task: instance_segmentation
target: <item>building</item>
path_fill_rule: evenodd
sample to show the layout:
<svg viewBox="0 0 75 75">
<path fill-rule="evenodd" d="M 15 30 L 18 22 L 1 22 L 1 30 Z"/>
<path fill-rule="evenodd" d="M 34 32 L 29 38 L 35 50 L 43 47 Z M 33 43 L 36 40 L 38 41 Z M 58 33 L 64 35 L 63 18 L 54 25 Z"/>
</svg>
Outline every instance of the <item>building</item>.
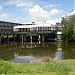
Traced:
<svg viewBox="0 0 75 75">
<path fill-rule="evenodd" d="M 61 31 L 62 27 L 61 26 L 57 24 L 55 25 L 44 23 L 40 24 L 36 24 L 33 22 L 30 24 L 26 24 L 14 23 L 10 22 L 0 21 L 0 43 L 1 41 L 3 36 L 6 36 L 7 37 L 7 41 L 9 41 L 9 36 L 12 35 L 15 41 L 15 37 L 17 36 L 20 41 L 24 41 L 24 38 L 22 37 L 25 37 L 25 42 L 27 38 L 29 42 L 29 38 L 31 42 L 37 38 L 37 40 L 43 41 L 47 40 L 47 41 L 51 40 L 55 40 L 56 38 L 57 31 Z M 34 36 L 30 36 L 33 35 L 35 35 L 33 34 L 37 35 L 37 37 L 35 36 L 35 39 Z M 29 37 L 26 36 L 29 35 Z"/>
<path fill-rule="evenodd" d="M 19 25 L 23 25 L 21 24 L 9 22 L 0 21 L 0 35 L 9 34 L 13 34 L 13 27 Z"/>
<path fill-rule="evenodd" d="M 22 25 L 23 24 L 9 22 L 1 21 L 0 22 L 0 41 L 1 43 L 1 39 L 3 36 L 7 36 L 8 38 L 9 35 L 13 35 L 14 34 L 13 29 L 13 27 L 18 25 Z"/>
<path fill-rule="evenodd" d="M 34 36 L 31 35 L 37 34 L 37 41 L 38 39 L 42 39 L 39 41 L 44 42 L 45 40 L 49 41 L 52 40 L 56 40 L 57 35 L 57 31 L 60 31 L 60 27 L 62 26 L 48 24 L 47 23 L 43 23 L 41 24 L 37 24 L 27 25 L 29 24 L 25 25 L 27 24 L 23 25 L 14 26 L 14 32 L 22 36 L 21 37 L 22 43 L 25 39 L 26 42 L 27 36 L 25 35 L 29 35 L 28 39 L 29 37 L 28 41 L 29 40 L 29 38 L 31 43 L 34 39 L 33 40 Z M 36 37 L 35 37 L 35 38 L 36 38 Z"/>
</svg>

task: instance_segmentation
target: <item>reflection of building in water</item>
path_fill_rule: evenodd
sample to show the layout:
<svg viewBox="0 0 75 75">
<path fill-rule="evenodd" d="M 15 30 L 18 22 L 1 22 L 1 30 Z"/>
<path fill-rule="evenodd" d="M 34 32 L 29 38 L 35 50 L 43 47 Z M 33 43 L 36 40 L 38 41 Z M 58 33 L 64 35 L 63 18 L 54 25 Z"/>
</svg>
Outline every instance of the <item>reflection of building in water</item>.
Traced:
<svg viewBox="0 0 75 75">
<path fill-rule="evenodd" d="M 56 45 L 53 43 L 47 43 L 49 44 L 41 43 L 43 44 L 38 45 L 40 44 L 32 44 L 33 48 L 32 48 L 30 43 L 29 45 L 27 44 L 22 44 L 18 45 L 15 47 L 16 46 L 10 47 L 12 46 L 7 47 L 3 47 L 1 48 L 0 46 L 1 50 L 0 48 L 0 53 L 1 55 L 0 56 L 2 59 L 14 62 L 28 61 L 30 61 L 36 59 L 38 59 L 46 57 L 50 57 L 52 53 L 53 55 L 56 51 Z M 23 45 L 23 49 L 22 46 L 22 45 Z"/>
<path fill-rule="evenodd" d="M 14 58 L 8 61 L 15 62 L 31 62 L 36 59 L 35 57 L 31 56 L 20 55 L 19 53 L 15 53 L 14 56 Z"/>
<path fill-rule="evenodd" d="M 56 47 L 54 43 L 49 44 L 41 43 L 43 44 L 38 45 L 40 44 L 36 45 L 38 44 L 34 44 L 33 43 L 32 48 L 30 44 L 28 46 L 27 44 L 23 46 L 25 47 L 23 48 L 17 49 L 15 52 L 17 56 L 31 56 L 39 58 L 37 57 L 41 58 L 39 57 L 50 57 L 52 53 L 53 55 L 56 51 L 56 49 L 55 51 Z"/>
<path fill-rule="evenodd" d="M 63 43 L 63 49 L 64 55 L 64 59 L 75 59 L 75 43 Z M 64 46 L 64 44 L 65 44 L 65 45 Z"/>
<path fill-rule="evenodd" d="M 61 44 L 57 44 L 57 50 L 55 54 L 53 56 L 52 54 L 52 59 L 55 60 L 59 59 L 63 59 L 63 54 Z"/>
<path fill-rule="evenodd" d="M 12 48 L 10 48 L 4 47 L 6 48 L 3 47 L 1 48 L 0 49 L 0 58 L 4 60 L 8 60 L 14 57 L 14 50 L 13 52 Z"/>
</svg>

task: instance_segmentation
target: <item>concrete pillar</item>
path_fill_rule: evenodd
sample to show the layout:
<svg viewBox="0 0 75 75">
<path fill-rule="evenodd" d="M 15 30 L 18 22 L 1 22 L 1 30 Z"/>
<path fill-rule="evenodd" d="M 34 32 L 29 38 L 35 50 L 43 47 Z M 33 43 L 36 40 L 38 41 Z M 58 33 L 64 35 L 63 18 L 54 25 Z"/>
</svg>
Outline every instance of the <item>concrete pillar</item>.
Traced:
<svg viewBox="0 0 75 75">
<path fill-rule="evenodd" d="M 26 35 L 24 35 L 24 42 L 26 42 Z"/>
<path fill-rule="evenodd" d="M 58 31 L 57 34 L 57 40 L 61 40 L 61 36 L 62 32 Z"/>
<path fill-rule="evenodd" d="M 42 42 L 46 41 L 45 40 L 45 37 L 43 33 L 42 35 Z"/>
<path fill-rule="evenodd" d="M 9 45 L 9 34 L 7 34 L 7 42 Z"/>
<path fill-rule="evenodd" d="M 32 44 L 32 35 L 30 35 L 30 41 Z"/>
<path fill-rule="evenodd" d="M 41 42 L 41 37 L 39 33 L 39 38 L 38 39 L 40 45 Z"/>
<path fill-rule="evenodd" d="M 1 34 L 0 36 L 0 45 L 1 43 Z"/>
<path fill-rule="evenodd" d="M 13 34 L 13 40 L 15 43 L 15 38 L 16 34 Z"/>
<path fill-rule="evenodd" d="M 24 38 L 22 34 L 21 37 L 22 42 L 23 44 L 23 40 Z"/>
<path fill-rule="evenodd" d="M 19 38 L 19 39 L 21 43 L 21 34 Z"/>
</svg>

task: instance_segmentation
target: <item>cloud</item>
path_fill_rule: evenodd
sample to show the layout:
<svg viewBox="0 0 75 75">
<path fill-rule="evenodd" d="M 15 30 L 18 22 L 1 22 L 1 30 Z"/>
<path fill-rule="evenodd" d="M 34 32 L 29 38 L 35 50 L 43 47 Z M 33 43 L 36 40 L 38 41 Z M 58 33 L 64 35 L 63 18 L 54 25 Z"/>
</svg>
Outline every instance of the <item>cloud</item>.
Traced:
<svg viewBox="0 0 75 75">
<path fill-rule="evenodd" d="M 11 4 L 17 4 L 23 2 L 23 0 L 10 0 L 6 3 Z"/>
<path fill-rule="evenodd" d="M 1 7 L 3 6 L 0 6 L 0 10 L 1 12 L 3 8 Z"/>
<path fill-rule="evenodd" d="M 65 17 L 70 16 L 75 14 L 75 10 L 74 10 L 69 13 L 64 14 L 66 15 L 62 15 L 62 17 Z"/>
<path fill-rule="evenodd" d="M 71 11 L 73 12 L 68 13 L 68 16 L 74 15 L 75 14 L 75 10 Z"/>
<path fill-rule="evenodd" d="M 23 1 L 25 0 L 10 0 L 6 3 L 13 5 L 16 5 L 18 7 L 23 7 L 27 4 Z"/>
<path fill-rule="evenodd" d="M 58 18 L 54 19 L 46 20 L 46 23 L 52 24 L 56 24 L 57 22 L 61 23 L 61 18 L 57 19 Z"/>
<path fill-rule="evenodd" d="M 16 5 L 16 6 L 21 8 L 28 7 L 32 7 L 34 3 L 26 0 L 9 0 L 7 3 L 7 4 Z"/>
<path fill-rule="evenodd" d="M 33 20 L 37 20 L 48 19 L 49 17 L 49 13 L 50 12 L 46 11 L 38 5 L 33 6 L 35 7 L 29 9 L 29 13 L 31 17 Z"/>
<path fill-rule="evenodd" d="M 50 15 L 53 15 L 58 14 L 62 12 L 62 10 L 54 9 L 53 8 L 50 12 Z"/>
<path fill-rule="evenodd" d="M 0 17 L 6 17 L 10 15 L 8 14 L 3 13 L 5 14 L 0 14 Z"/>
<path fill-rule="evenodd" d="M 38 21 L 50 19 L 50 17 L 57 14 L 61 12 L 62 11 L 55 9 L 50 10 L 52 11 L 47 11 L 42 8 L 42 7 L 38 5 L 34 5 L 34 7 L 29 9 L 29 13 L 31 17 L 32 20 L 37 20 Z"/>
<path fill-rule="evenodd" d="M 19 3 L 15 6 L 20 7 L 25 7 L 26 5 L 26 3 Z"/>
<path fill-rule="evenodd" d="M 61 6 L 61 4 L 53 5 L 55 4 L 50 4 L 47 6 L 44 7 L 56 7 Z"/>
<path fill-rule="evenodd" d="M 2 13 L 1 15 L 0 13 L 0 20 L 8 20 L 10 15 L 11 14 L 6 13 Z"/>
</svg>

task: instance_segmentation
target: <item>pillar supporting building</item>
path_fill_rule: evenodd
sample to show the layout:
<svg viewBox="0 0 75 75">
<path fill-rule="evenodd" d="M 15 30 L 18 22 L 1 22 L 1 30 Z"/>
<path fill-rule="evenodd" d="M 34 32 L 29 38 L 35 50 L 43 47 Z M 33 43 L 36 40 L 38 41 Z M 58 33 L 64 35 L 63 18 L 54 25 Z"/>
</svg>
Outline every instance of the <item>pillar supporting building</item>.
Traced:
<svg viewBox="0 0 75 75">
<path fill-rule="evenodd" d="M 32 45 L 32 35 L 30 33 L 30 41 Z"/>
<path fill-rule="evenodd" d="M 42 42 L 45 42 L 45 36 L 46 35 L 42 34 Z"/>
</svg>

